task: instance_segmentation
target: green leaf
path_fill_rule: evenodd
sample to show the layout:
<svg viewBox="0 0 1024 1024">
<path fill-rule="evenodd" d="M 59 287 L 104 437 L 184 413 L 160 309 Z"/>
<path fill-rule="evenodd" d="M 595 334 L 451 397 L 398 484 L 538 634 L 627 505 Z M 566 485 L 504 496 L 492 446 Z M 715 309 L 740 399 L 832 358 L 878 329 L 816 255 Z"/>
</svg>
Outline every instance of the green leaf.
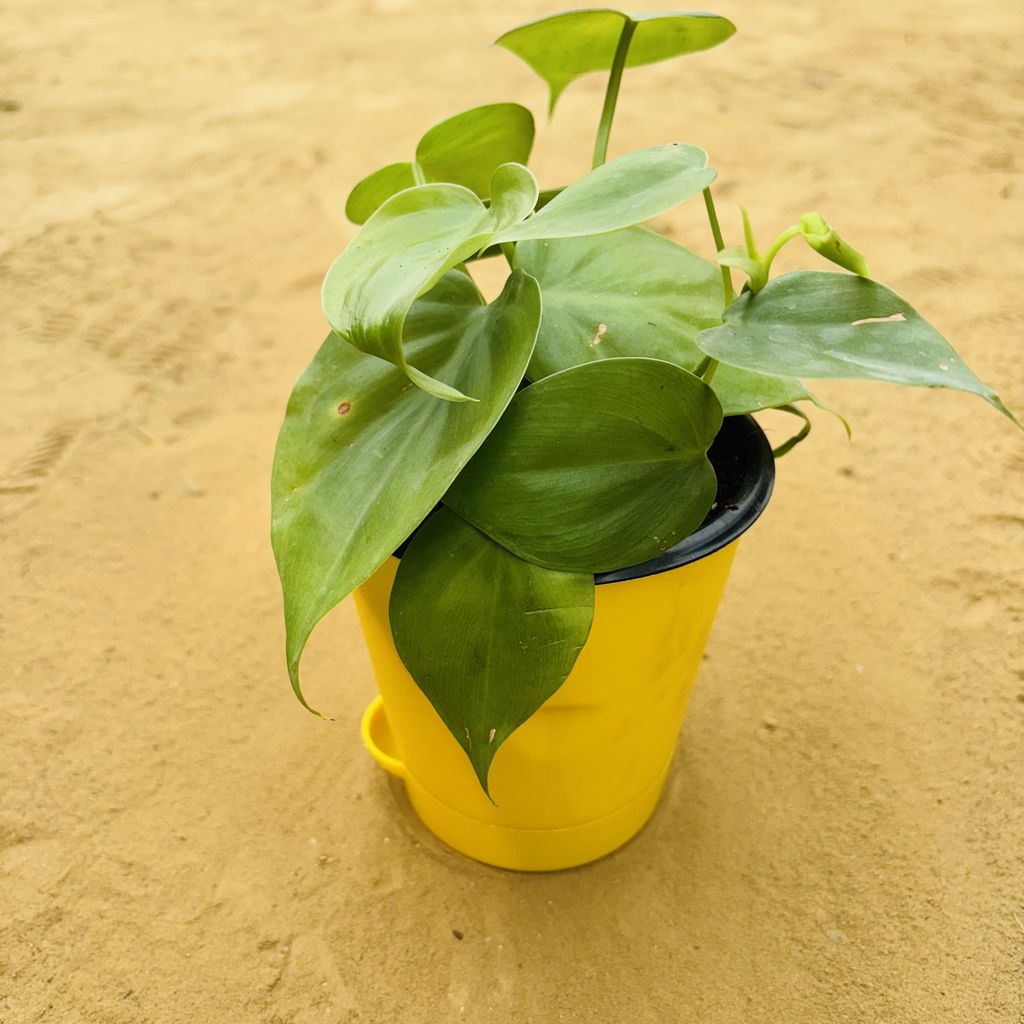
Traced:
<svg viewBox="0 0 1024 1024">
<path fill-rule="evenodd" d="M 323 283 L 322 298 L 325 317 L 340 337 L 362 351 L 396 364 L 416 385 L 436 397 L 463 402 L 469 397 L 456 388 L 429 375 L 408 362 L 402 343 L 404 321 L 414 300 L 432 287 L 445 272 L 485 245 L 492 235 L 524 212 L 531 195 L 535 202 L 537 185 L 528 170 L 500 168 L 494 174 L 493 211 L 486 208 L 478 197 L 461 185 L 431 184 L 405 190 L 389 199 L 370 218 L 344 252 L 332 264 Z"/>
<path fill-rule="evenodd" d="M 502 35 L 496 43 L 523 59 L 549 86 L 551 113 L 564 88 L 576 78 L 589 72 L 610 70 L 624 22 L 631 20 L 638 24 L 628 52 L 626 66 L 639 66 L 710 48 L 722 42 L 735 32 L 735 26 L 721 16 L 699 13 L 673 13 L 627 14 L 607 9 L 586 9 L 558 14 L 520 26 Z"/>
<path fill-rule="evenodd" d="M 299 660 L 310 633 L 321 617 L 368 577 L 410 534 L 437 502 L 500 417 L 519 384 L 532 353 L 540 317 L 540 293 L 535 281 L 519 271 L 510 277 L 501 296 L 485 308 L 469 275 L 454 270 L 414 306 L 406 325 L 409 353 L 427 372 L 440 374 L 480 396 L 479 403 L 444 403 L 411 386 L 398 369 L 330 335 L 293 390 L 277 443 L 272 480 L 272 540 L 284 591 L 288 665 L 293 687 L 302 700 L 298 677 Z"/>
<path fill-rule="evenodd" d="M 715 172 L 707 166 L 708 154 L 698 147 L 680 144 L 669 144 L 632 152 L 600 166 L 564 190 L 542 209 L 521 224 L 503 232 L 495 241 L 519 241 L 528 239 L 561 238 L 599 234 L 634 225 L 668 210 L 707 187 L 715 178 Z"/>
<path fill-rule="evenodd" d="M 543 317 L 535 351 L 527 375 L 535 381 L 565 369 L 599 359 L 634 356 L 663 359 L 693 371 L 704 356 L 694 341 L 700 331 L 721 321 L 723 306 L 721 277 L 713 266 L 672 241 L 639 227 L 585 238 L 521 242 L 516 248 L 516 264 L 539 281 L 543 298 Z M 711 382 L 726 415 L 735 415 L 813 398 L 799 380 L 757 374 L 722 364 Z"/>
<path fill-rule="evenodd" d="M 832 262 L 861 276 L 868 276 L 868 270 L 864 256 L 838 236 L 834 228 L 817 213 L 810 213 L 802 215 L 798 224 L 801 234 L 811 248 Z"/>
<path fill-rule="evenodd" d="M 492 173 L 501 165 L 508 163 L 526 164 L 532 148 L 535 130 L 533 116 L 525 107 L 515 103 L 498 103 L 473 108 L 439 123 L 426 132 L 416 148 L 416 160 L 427 182 L 447 182 L 463 185 L 483 199 L 490 198 Z"/>
<path fill-rule="evenodd" d="M 348 198 L 345 208 L 345 216 L 354 223 L 362 224 L 388 199 L 393 195 L 416 184 L 412 167 L 409 162 L 390 164 L 372 173 L 360 181 L 353 189 Z"/>
<path fill-rule="evenodd" d="M 797 433 L 781 444 L 772 449 L 773 456 L 777 459 L 785 455 L 809 436 L 812 428 L 811 420 L 804 411 L 793 405 L 779 406 L 779 411 L 785 412 L 802 420 L 803 424 Z"/>
<path fill-rule="evenodd" d="M 662 359 L 692 368 L 702 357 L 694 342 L 699 331 L 721 322 L 723 307 L 721 278 L 715 267 L 670 240 L 640 227 L 590 237 L 521 242 L 516 249 L 516 265 L 539 281 L 544 305 L 541 329 L 528 374 L 533 381 L 584 362 L 618 356 L 645 356 Z"/>
<path fill-rule="evenodd" d="M 527 163 L 534 137 L 533 115 L 524 107 L 514 103 L 499 103 L 472 108 L 445 120 L 428 130 L 417 145 L 416 160 L 422 183 L 450 183 L 465 186 L 484 200 L 491 196 L 491 175 L 502 163 Z M 387 165 L 360 181 L 352 191 L 346 204 L 346 215 L 353 223 L 362 224 L 393 194 L 417 184 L 413 164 L 405 162 Z"/>
<path fill-rule="evenodd" d="M 979 395 L 1008 417 L 1014 419 L 991 388 L 981 382 L 956 354 L 944 338 L 905 301 L 885 286 L 864 278 L 835 273 L 806 271 L 787 274 L 773 280 L 760 292 L 742 294 L 727 310 L 723 325 L 704 331 L 697 340 L 703 351 L 714 358 L 756 372 L 784 376 L 878 380 L 910 386 L 949 388 Z"/>
<path fill-rule="evenodd" d="M 586 572 L 607 571 L 642 562 L 679 542 L 700 524 L 714 500 L 717 478 L 705 454 L 721 424 L 721 407 L 712 389 L 692 374 L 671 363 L 655 359 L 621 358 L 585 363 L 546 378 L 519 392 L 493 432 L 445 496 L 445 503 L 494 540 L 521 557 L 550 568 Z"/>
<path fill-rule="evenodd" d="M 390 601 L 389 615 L 396 647 L 411 675 L 467 755 L 486 794 L 490 765 L 500 746 L 563 684 L 588 636 L 592 621 L 595 589 L 592 575 L 551 571 L 523 561 L 496 544 L 448 510 L 441 509 L 425 522 L 401 558 Z"/>
<path fill-rule="evenodd" d="M 746 247 L 737 245 L 728 247 L 717 254 L 717 260 L 720 265 L 738 270 L 748 277 L 751 290 L 758 291 L 762 289 L 767 281 L 767 271 L 762 262 L 750 256 Z"/>
</svg>

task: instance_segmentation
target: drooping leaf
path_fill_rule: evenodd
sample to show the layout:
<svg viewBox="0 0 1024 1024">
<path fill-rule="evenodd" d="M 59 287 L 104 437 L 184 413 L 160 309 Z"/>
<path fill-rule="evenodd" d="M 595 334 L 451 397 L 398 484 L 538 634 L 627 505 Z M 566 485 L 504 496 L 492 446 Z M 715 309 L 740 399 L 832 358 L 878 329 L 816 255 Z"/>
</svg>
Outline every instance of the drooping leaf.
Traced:
<svg viewBox="0 0 1024 1024">
<path fill-rule="evenodd" d="M 785 376 L 879 380 L 911 386 L 950 388 L 978 395 L 1013 419 L 994 391 L 980 381 L 960 359 L 945 339 L 898 295 L 875 281 L 839 273 L 802 271 L 779 276 L 757 294 L 743 293 L 726 311 L 724 324 L 704 331 L 697 340 L 701 348 L 712 357 L 755 372 Z"/>
<path fill-rule="evenodd" d="M 801 216 L 798 224 L 801 234 L 811 248 L 832 262 L 861 276 L 868 276 L 868 269 L 863 255 L 840 237 L 833 227 L 817 213 L 809 213 Z"/>
<path fill-rule="evenodd" d="M 772 454 L 777 459 L 785 455 L 808 437 L 812 428 L 812 422 L 804 411 L 793 405 L 779 406 L 779 411 L 788 413 L 802 420 L 802 425 L 798 431 L 781 444 L 773 447 Z"/>
<path fill-rule="evenodd" d="M 610 70 L 624 22 L 630 19 L 638 24 L 627 55 L 627 66 L 639 66 L 710 48 L 722 42 L 735 32 L 735 26 L 721 16 L 699 13 L 668 13 L 628 14 L 606 9 L 587 9 L 553 15 L 518 27 L 502 35 L 496 42 L 524 60 L 549 86 L 551 112 L 565 87 L 576 78 L 589 72 Z"/>
<path fill-rule="evenodd" d="M 393 195 L 416 184 L 411 163 L 403 162 L 386 165 L 362 179 L 351 191 L 345 206 L 345 216 L 354 223 L 362 224 L 388 199 Z"/>
<path fill-rule="evenodd" d="M 706 188 L 715 178 L 715 172 L 707 166 L 708 154 L 698 147 L 681 144 L 671 144 L 634 151 L 604 164 L 566 188 L 541 210 L 522 223 L 501 233 L 495 241 L 519 241 L 528 239 L 563 238 L 599 234 L 635 225 L 670 209 Z"/>
<path fill-rule="evenodd" d="M 534 137 L 534 120 L 529 110 L 516 103 L 500 103 L 476 107 L 458 114 L 435 125 L 421 138 L 416 151 L 416 162 L 420 175 L 420 183 L 450 183 L 464 186 L 483 199 L 489 199 L 492 173 L 503 163 L 527 164 Z M 387 165 L 362 179 L 353 189 L 346 204 L 346 215 L 353 223 L 362 224 L 392 195 L 417 183 L 413 163 L 404 162 Z"/>
<path fill-rule="evenodd" d="M 675 364 L 656 359 L 620 358 L 585 363 L 533 383 L 517 395 L 490 436 L 444 497 L 445 503 L 487 535 L 519 556 L 550 568 L 588 572 L 606 571 L 641 562 L 676 544 L 700 524 L 714 499 L 717 478 L 705 454 L 721 424 L 721 407 L 711 388 Z"/>
<path fill-rule="evenodd" d="M 461 402 L 469 397 L 448 383 L 438 380 L 408 362 L 402 342 L 404 321 L 414 300 L 434 285 L 445 272 L 482 247 L 496 231 L 507 225 L 509 212 L 523 215 L 524 198 L 536 197 L 536 182 L 525 168 L 505 173 L 504 166 L 495 172 L 496 193 L 491 199 L 496 211 L 486 208 L 478 197 L 461 185 L 431 184 L 405 190 L 389 199 L 375 212 L 327 272 L 321 293 L 326 320 L 342 339 L 364 352 L 396 364 L 415 384 L 433 396 Z M 505 196 L 505 188 L 516 194 Z"/>
<path fill-rule="evenodd" d="M 535 381 L 573 366 L 603 358 L 634 356 L 663 359 L 693 371 L 704 356 L 694 341 L 700 331 L 721 321 L 723 310 L 721 277 L 713 266 L 670 240 L 638 227 L 586 238 L 521 242 L 516 248 L 516 264 L 538 280 L 544 298 L 541 328 L 527 376 Z M 726 415 L 736 415 L 813 398 L 799 380 L 757 374 L 722 364 L 711 382 Z"/>
<path fill-rule="evenodd" d="M 470 109 L 439 123 L 426 132 L 417 146 L 415 158 L 427 182 L 448 182 L 465 186 L 484 199 L 490 198 L 491 175 L 502 164 L 514 163 L 526 165 L 531 151 L 534 137 L 534 120 L 529 110 L 517 103 L 496 103 Z"/>
<path fill-rule="evenodd" d="M 520 271 L 510 277 L 500 297 L 485 307 L 469 275 L 454 270 L 413 307 L 405 328 L 409 353 L 427 372 L 440 374 L 480 396 L 477 403 L 443 403 L 411 385 L 397 368 L 330 335 L 293 390 L 277 443 L 272 480 L 272 540 L 284 591 L 288 665 L 293 686 L 300 697 L 298 670 L 302 650 L 317 621 L 381 565 L 431 510 L 501 415 L 521 380 L 533 349 L 540 318 L 540 298 L 537 283 Z"/>
<path fill-rule="evenodd" d="M 389 615 L 396 647 L 406 667 L 468 757 L 484 791 L 489 795 L 488 776 L 493 758 L 505 740 L 563 684 L 587 638 L 593 617 L 594 581 L 591 574 L 552 571 L 526 562 L 502 548 L 447 509 L 440 509 L 419 529 L 402 557 L 390 599 Z"/>
</svg>

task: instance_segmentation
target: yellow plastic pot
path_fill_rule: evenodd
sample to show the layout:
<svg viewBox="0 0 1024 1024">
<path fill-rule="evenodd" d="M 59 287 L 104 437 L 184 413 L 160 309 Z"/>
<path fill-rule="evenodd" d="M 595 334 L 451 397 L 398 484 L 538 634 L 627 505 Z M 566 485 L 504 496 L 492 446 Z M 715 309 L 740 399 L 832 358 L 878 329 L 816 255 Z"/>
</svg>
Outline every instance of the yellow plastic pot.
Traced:
<svg viewBox="0 0 1024 1024">
<path fill-rule="evenodd" d="M 485 796 L 464 753 L 404 667 L 393 645 L 387 607 L 399 559 L 391 557 L 354 595 L 380 691 L 361 721 L 363 741 L 379 765 L 403 780 L 410 802 L 423 823 L 441 840 L 470 857 L 499 867 L 542 872 L 579 865 L 610 853 L 633 837 L 651 816 L 663 786 L 700 661 L 741 533 L 754 522 L 769 498 L 774 477 L 772 454 L 763 434 L 750 417 L 729 418 L 711 453 L 720 477 L 719 504 L 704 525 L 682 544 L 645 564 L 597 576 L 593 630 L 564 685 L 502 745 L 490 770 L 491 803 Z"/>
</svg>

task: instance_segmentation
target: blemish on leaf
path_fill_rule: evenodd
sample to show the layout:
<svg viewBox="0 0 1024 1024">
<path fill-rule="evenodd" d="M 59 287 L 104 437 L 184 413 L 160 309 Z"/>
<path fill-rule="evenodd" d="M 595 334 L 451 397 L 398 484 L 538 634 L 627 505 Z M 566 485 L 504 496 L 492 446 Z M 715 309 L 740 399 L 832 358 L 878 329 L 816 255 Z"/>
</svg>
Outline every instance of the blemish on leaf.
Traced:
<svg viewBox="0 0 1024 1024">
<path fill-rule="evenodd" d="M 351 408 L 351 403 L 347 401 L 344 401 L 338 405 L 337 409 L 337 413 L 342 416 L 346 415 L 350 412 Z"/>
<path fill-rule="evenodd" d="M 495 739 L 496 733 L 496 728 L 490 728 L 488 735 L 488 742 L 493 743 Z"/>
<path fill-rule="evenodd" d="M 870 317 L 857 320 L 852 322 L 851 326 L 858 326 L 868 324 L 895 322 L 903 322 L 907 319 L 903 314 L 898 312 L 884 317 Z"/>
<path fill-rule="evenodd" d="M 943 362 L 938 364 L 938 368 L 943 371 L 947 371 L 949 368 L 947 363 Z"/>
<path fill-rule="evenodd" d="M 472 749 L 472 740 L 469 728 L 465 726 L 465 733 L 468 745 L 468 749 L 471 753 Z"/>
<path fill-rule="evenodd" d="M 590 347 L 595 347 L 600 344 L 606 333 L 607 329 L 607 325 L 603 323 L 599 323 L 597 326 L 595 335 L 593 339 L 590 343 Z"/>
</svg>

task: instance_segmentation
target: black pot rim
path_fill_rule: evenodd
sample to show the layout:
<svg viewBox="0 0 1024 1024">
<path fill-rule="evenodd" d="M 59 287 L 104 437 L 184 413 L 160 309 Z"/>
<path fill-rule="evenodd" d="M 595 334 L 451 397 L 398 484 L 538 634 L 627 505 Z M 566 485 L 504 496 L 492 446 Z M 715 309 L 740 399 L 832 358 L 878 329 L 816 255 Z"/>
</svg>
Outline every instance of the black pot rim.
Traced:
<svg viewBox="0 0 1024 1024">
<path fill-rule="evenodd" d="M 719 493 L 712 510 L 698 529 L 678 544 L 655 557 L 642 563 L 595 575 L 596 585 L 624 582 L 659 574 L 693 563 L 722 549 L 745 533 L 761 515 L 771 496 L 775 478 L 774 458 L 771 447 L 762 429 L 750 415 L 726 417 L 709 454 L 719 476 Z"/>
</svg>

